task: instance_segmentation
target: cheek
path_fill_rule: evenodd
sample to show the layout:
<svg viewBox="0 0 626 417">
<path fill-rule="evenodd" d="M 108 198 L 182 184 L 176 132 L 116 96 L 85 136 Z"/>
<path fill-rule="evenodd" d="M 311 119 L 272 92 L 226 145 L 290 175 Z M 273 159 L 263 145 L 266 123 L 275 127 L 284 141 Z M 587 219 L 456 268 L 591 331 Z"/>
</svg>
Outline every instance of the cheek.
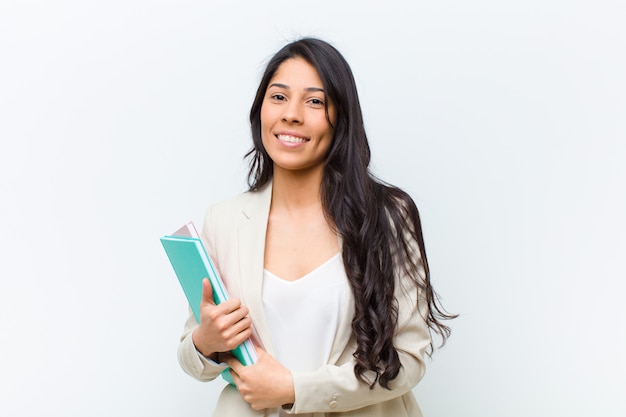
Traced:
<svg viewBox="0 0 626 417">
<path fill-rule="evenodd" d="M 325 118 L 322 130 L 323 129 L 325 136 L 329 137 L 327 138 L 332 138 L 334 133 L 334 129 L 333 128 L 328 122 Z"/>
<path fill-rule="evenodd" d="M 329 109 L 328 119 L 325 114 L 324 117 L 324 121 L 323 121 L 326 131 L 327 135 L 331 137 L 332 138 L 334 134 L 334 128 L 336 125 L 337 118 L 334 109 Z"/>
<path fill-rule="evenodd" d="M 272 123 L 273 117 L 271 110 L 271 109 L 264 105 L 264 106 L 261 107 L 260 116 L 261 125 L 262 129 L 268 128 Z"/>
<path fill-rule="evenodd" d="M 267 112 L 263 110 L 263 108 L 262 107 L 260 114 L 260 128 L 261 138 L 265 141 L 268 134 L 268 129 L 270 125 L 268 121 L 268 119 Z"/>
<path fill-rule="evenodd" d="M 270 138 L 272 138 L 271 127 L 272 126 L 264 122 L 262 118 L 261 120 L 260 129 L 261 139 L 263 146 L 263 147 L 267 149 L 267 147 L 271 142 L 270 143 Z"/>
</svg>

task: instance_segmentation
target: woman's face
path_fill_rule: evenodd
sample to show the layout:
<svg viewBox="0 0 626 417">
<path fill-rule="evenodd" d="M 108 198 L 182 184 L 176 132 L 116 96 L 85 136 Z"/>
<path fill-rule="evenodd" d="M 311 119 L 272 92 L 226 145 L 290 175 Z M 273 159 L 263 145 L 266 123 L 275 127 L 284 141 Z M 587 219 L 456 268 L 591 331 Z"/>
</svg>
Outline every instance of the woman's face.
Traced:
<svg viewBox="0 0 626 417">
<path fill-rule="evenodd" d="M 335 120 L 335 110 L 332 103 L 326 103 L 322 82 L 315 68 L 302 58 L 297 57 L 286 60 L 279 67 L 270 81 L 263 100 L 260 117 L 261 121 L 261 134 L 264 147 L 274 163 L 274 175 L 282 170 L 304 172 L 323 169 L 323 162 L 332 140 L 333 130 L 326 117 L 326 104 L 328 108 L 328 113 L 333 125 Z"/>
</svg>

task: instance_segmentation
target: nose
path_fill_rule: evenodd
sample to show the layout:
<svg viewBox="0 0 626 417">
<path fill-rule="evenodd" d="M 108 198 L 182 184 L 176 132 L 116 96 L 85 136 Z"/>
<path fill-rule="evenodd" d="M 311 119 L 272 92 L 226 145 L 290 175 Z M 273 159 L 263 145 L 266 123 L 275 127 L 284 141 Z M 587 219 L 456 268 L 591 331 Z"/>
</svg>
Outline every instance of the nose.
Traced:
<svg viewBox="0 0 626 417">
<path fill-rule="evenodd" d="M 301 124 L 303 121 L 303 112 L 302 105 L 295 100 L 290 100 L 284 108 L 283 121 L 294 124 Z"/>
</svg>

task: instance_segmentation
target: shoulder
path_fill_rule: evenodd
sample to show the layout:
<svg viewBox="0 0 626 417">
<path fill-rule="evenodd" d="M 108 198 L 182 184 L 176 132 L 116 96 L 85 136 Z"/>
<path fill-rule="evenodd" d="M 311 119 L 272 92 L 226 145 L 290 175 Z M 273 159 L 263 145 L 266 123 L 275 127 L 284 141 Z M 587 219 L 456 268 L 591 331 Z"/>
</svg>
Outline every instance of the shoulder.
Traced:
<svg viewBox="0 0 626 417">
<path fill-rule="evenodd" d="M 428 269 L 420 215 L 416 203 L 408 193 L 397 187 L 386 184 L 381 184 L 380 210 L 385 212 L 380 215 L 388 221 L 387 236 L 391 238 L 389 242 L 396 270 L 396 277 L 409 277 L 411 286 L 428 279 Z"/>
<path fill-rule="evenodd" d="M 232 198 L 212 204 L 207 208 L 204 219 L 201 235 L 209 253 L 213 257 L 219 258 L 219 249 L 227 248 L 236 242 L 235 236 L 237 236 L 239 230 L 247 224 L 251 224 L 250 219 L 254 218 L 260 221 L 263 219 L 262 214 L 269 212 L 269 206 L 271 199 L 271 190 L 263 189 L 258 191 L 249 191 Z"/>
<path fill-rule="evenodd" d="M 398 187 L 382 182 L 376 182 L 373 188 L 375 206 L 379 216 L 386 219 L 394 236 L 397 236 L 400 231 L 404 232 L 412 230 L 420 226 L 419 217 L 419 212 L 416 204 L 412 197 L 405 191 Z"/>
<path fill-rule="evenodd" d="M 223 224 L 231 224 L 236 223 L 242 220 L 251 218 L 255 216 L 259 213 L 263 213 L 269 210 L 269 206 L 271 201 L 271 183 L 261 189 L 253 191 L 247 191 L 239 195 L 223 201 L 211 204 L 208 208 L 205 215 L 205 223 L 216 225 Z"/>
<path fill-rule="evenodd" d="M 211 213 L 213 215 L 224 215 L 229 214 L 231 217 L 234 211 L 241 211 L 242 208 L 246 206 L 247 202 L 251 199 L 254 199 L 254 194 L 251 192 L 246 191 L 246 192 L 219 202 L 215 202 L 209 205 L 207 209 L 207 214 Z"/>
</svg>

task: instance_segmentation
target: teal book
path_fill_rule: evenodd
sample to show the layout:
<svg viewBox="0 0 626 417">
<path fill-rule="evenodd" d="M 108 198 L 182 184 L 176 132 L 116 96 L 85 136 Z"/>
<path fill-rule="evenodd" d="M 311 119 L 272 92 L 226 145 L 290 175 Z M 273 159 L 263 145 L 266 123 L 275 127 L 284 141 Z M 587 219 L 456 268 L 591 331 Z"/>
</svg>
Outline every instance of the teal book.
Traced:
<svg viewBox="0 0 626 417">
<path fill-rule="evenodd" d="M 160 239 L 163 246 L 190 306 L 197 321 L 200 322 L 200 305 L 202 297 L 202 280 L 207 277 L 212 287 L 214 300 L 217 305 L 229 298 L 226 288 L 206 250 L 192 222 L 190 222 L 171 235 L 165 236 Z M 231 352 L 243 365 L 250 365 L 256 362 L 258 357 L 252 341 L 248 339 Z M 234 385 L 228 369 L 221 374 L 230 383 Z"/>
</svg>

